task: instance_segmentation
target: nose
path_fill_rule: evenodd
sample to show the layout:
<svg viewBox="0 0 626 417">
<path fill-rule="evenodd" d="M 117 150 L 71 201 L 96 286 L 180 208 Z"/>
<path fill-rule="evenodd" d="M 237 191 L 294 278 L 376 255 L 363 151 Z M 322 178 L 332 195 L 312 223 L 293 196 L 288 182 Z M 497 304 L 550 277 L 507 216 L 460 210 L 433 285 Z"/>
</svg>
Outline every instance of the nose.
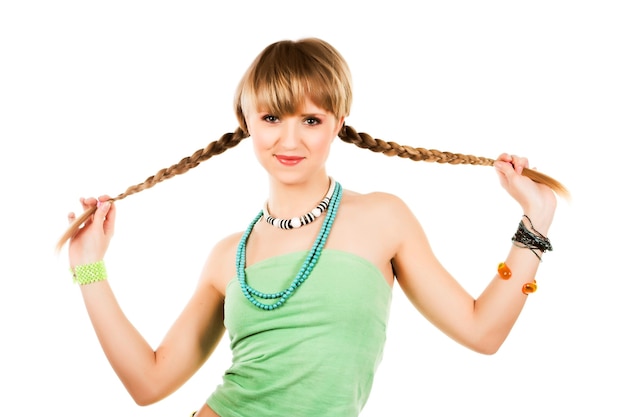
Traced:
<svg viewBox="0 0 626 417">
<path fill-rule="evenodd" d="M 298 123 L 293 118 L 289 118 L 283 122 L 281 132 L 280 130 L 279 144 L 286 149 L 296 149 L 300 141 L 300 133 L 298 127 Z"/>
</svg>

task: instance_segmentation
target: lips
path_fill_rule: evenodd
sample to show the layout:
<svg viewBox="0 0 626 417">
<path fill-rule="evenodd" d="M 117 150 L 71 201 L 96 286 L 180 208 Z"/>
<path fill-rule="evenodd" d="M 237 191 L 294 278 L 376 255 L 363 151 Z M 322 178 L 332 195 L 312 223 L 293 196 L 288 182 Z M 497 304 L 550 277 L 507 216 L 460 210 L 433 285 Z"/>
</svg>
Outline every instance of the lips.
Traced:
<svg viewBox="0 0 626 417">
<path fill-rule="evenodd" d="M 275 157 L 278 161 L 280 163 L 287 166 L 292 166 L 296 165 L 304 159 L 305 158 L 297 156 L 279 155 L 275 155 Z"/>
</svg>

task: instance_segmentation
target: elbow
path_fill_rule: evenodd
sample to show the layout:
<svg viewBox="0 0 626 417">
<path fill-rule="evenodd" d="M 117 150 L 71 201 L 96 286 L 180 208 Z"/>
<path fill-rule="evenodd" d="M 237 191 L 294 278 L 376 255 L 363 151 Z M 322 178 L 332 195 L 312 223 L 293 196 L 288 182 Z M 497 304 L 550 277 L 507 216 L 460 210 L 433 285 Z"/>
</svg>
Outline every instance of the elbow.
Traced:
<svg viewBox="0 0 626 417">
<path fill-rule="evenodd" d="M 484 355 L 493 355 L 497 353 L 506 340 L 511 329 L 511 326 L 489 325 L 479 325 L 474 328 L 473 337 L 470 338 L 471 342 L 469 347 L 473 350 Z"/>
<path fill-rule="evenodd" d="M 133 396 L 131 395 L 133 399 L 137 405 L 143 407 L 151 405 L 157 402 L 159 400 L 152 399 L 154 398 L 139 396 Z"/>
<path fill-rule="evenodd" d="M 505 338 L 494 336 L 486 336 L 479 338 L 475 339 L 473 342 L 466 345 L 467 347 L 476 352 L 485 355 L 493 355 L 498 352 L 498 351 L 504 342 Z"/>
<path fill-rule="evenodd" d="M 154 404 L 158 401 L 153 395 L 149 395 L 148 393 L 128 390 L 129 393 L 134 402 L 139 406 L 143 406 L 142 407 Z"/>
<path fill-rule="evenodd" d="M 153 387 L 148 387 L 144 386 L 140 387 L 136 387 L 126 386 L 128 392 L 133 400 L 137 405 L 142 407 L 147 406 L 154 404 L 158 402 L 166 396 L 163 392 Z"/>
<path fill-rule="evenodd" d="M 481 346 L 477 348 L 474 349 L 476 352 L 485 355 L 494 355 L 499 349 L 500 345 L 489 345 L 487 346 Z"/>
<path fill-rule="evenodd" d="M 161 397 L 154 395 L 153 395 L 146 393 L 130 393 L 132 398 L 137 405 L 143 407 L 148 406 L 154 404 L 162 399 Z"/>
</svg>

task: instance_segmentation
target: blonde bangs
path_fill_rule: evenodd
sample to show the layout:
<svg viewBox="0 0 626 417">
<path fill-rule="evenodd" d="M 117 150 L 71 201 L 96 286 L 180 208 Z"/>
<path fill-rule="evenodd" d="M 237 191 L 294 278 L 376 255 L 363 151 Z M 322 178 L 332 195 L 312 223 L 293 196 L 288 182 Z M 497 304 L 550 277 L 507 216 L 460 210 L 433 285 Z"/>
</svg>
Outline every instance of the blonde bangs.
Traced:
<svg viewBox="0 0 626 417">
<path fill-rule="evenodd" d="M 305 103 L 307 99 L 311 100 L 314 104 L 340 118 L 349 115 L 352 98 L 350 74 L 346 63 L 336 50 L 321 40 L 315 39 L 305 39 L 297 42 L 285 41 L 272 44 L 259 55 L 241 80 L 235 99 L 235 108 L 242 128 L 245 128 L 245 114 L 250 111 L 262 111 L 278 116 L 295 114 Z"/>
</svg>

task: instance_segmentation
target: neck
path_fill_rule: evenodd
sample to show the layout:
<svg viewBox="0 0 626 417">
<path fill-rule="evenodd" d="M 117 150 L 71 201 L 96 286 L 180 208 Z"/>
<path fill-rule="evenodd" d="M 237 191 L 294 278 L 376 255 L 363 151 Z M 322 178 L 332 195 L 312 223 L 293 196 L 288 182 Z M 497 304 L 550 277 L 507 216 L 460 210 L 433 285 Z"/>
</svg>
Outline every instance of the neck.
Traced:
<svg viewBox="0 0 626 417">
<path fill-rule="evenodd" d="M 289 184 L 289 183 L 280 182 L 275 179 L 270 179 L 270 192 L 268 202 L 268 209 L 272 216 L 282 218 L 289 218 L 301 215 L 315 207 L 325 196 L 329 189 L 330 180 L 325 171 L 323 174 L 313 177 L 306 182 Z"/>
</svg>

